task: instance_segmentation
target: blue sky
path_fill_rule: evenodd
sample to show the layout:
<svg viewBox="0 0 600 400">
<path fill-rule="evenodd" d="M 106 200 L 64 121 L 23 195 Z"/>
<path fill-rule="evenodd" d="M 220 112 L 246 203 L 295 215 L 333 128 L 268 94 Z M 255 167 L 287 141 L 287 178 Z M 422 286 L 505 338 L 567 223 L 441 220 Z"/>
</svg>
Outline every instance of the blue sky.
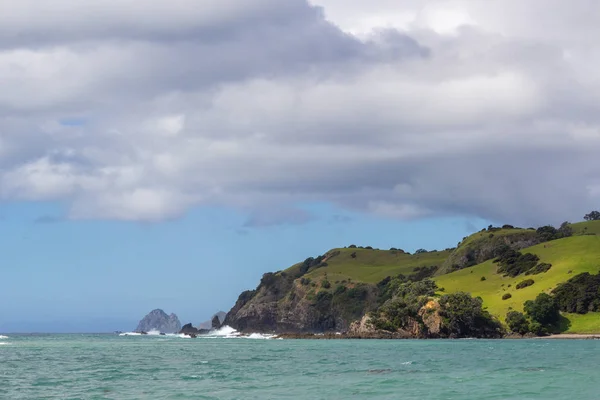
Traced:
<svg viewBox="0 0 600 400">
<path fill-rule="evenodd" d="M 4 238 L 0 245 L 4 265 L 0 287 L 0 331 L 105 331 L 133 329 L 139 320 L 154 307 L 177 313 L 183 323 L 190 322 L 197 324 L 220 310 L 228 311 L 241 291 L 255 287 L 263 273 L 282 269 L 307 257 L 319 255 L 332 248 L 345 246 L 353 243 L 383 248 L 398 247 L 411 251 L 421 247 L 429 249 L 452 247 L 474 226 L 481 227 L 487 226 L 485 221 L 450 218 L 404 222 L 349 213 L 323 204 L 303 206 L 313 217 L 311 221 L 301 224 L 275 225 L 263 227 L 245 227 L 248 217 L 234 210 L 221 208 L 191 210 L 185 217 L 167 222 L 149 223 L 107 221 L 61 221 L 63 210 L 58 204 L 16 203 L 2 205 L 1 210 L 0 234 Z"/>
</svg>

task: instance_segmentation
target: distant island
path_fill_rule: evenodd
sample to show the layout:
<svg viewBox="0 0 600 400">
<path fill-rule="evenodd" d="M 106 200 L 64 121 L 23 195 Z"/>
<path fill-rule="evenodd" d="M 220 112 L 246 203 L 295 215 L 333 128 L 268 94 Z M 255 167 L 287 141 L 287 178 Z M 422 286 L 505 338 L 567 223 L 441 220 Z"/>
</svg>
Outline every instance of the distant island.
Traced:
<svg viewBox="0 0 600 400">
<path fill-rule="evenodd" d="M 182 329 L 181 324 L 177 316 L 173 313 L 168 316 L 162 309 L 155 309 L 149 313 L 139 322 L 135 331 L 138 332 L 143 333 L 154 331 L 165 333 L 177 333 Z"/>
<path fill-rule="evenodd" d="M 264 274 L 256 289 L 242 292 L 223 323 L 245 333 L 274 333 L 289 337 L 344 337 L 453 338 L 470 337 L 487 338 L 536 336 L 554 333 L 600 333 L 600 212 L 594 211 L 585 216 L 585 222 L 573 223 L 565 222 L 558 227 L 520 228 L 509 225 L 491 226 L 462 239 L 454 248 L 429 251 L 421 248 L 412 254 L 399 248 L 384 250 L 354 245 L 331 250 L 319 256 L 311 257 L 282 271 Z"/>
<path fill-rule="evenodd" d="M 190 322 L 182 327 L 178 317 L 173 313 L 168 315 L 161 309 L 154 309 L 145 316 L 138 324 L 134 332 L 143 335 L 152 332 L 163 334 L 171 334 L 175 333 L 182 334 L 194 337 L 201 334 L 207 334 L 220 328 L 225 320 L 226 313 L 222 311 L 217 312 L 209 321 L 202 322 L 195 328 Z M 119 331 L 115 333 L 123 333 Z"/>
</svg>

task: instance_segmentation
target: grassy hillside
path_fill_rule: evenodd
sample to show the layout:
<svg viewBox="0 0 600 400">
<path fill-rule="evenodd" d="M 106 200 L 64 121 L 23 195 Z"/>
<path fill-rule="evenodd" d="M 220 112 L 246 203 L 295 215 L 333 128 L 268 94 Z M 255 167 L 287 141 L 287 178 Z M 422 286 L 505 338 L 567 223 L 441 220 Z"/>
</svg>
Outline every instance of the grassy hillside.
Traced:
<svg viewBox="0 0 600 400">
<path fill-rule="evenodd" d="M 437 275 L 441 275 L 478 264 L 496 256 L 495 251 L 502 245 L 509 245 L 516 250 L 531 246 L 541 242 L 535 230 L 525 229 L 504 229 L 494 228 L 491 230 L 484 230 L 473 234 L 463 239 L 456 248 L 443 263 L 441 268 L 438 270 Z"/>
<path fill-rule="evenodd" d="M 409 255 L 399 251 L 346 248 L 332 250 L 328 254 L 338 254 L 326 260 L 327 267 L 314 269 L 305 276 L 315 280 L 327 274 L 329 281 L 353 280 L 357 282 L 376 283 L 389 276 L 395 276 L 399 274 L 410 275 L 415 267 L 424 266 L 440 266 L 449 255 L 449 251 L 438 251 Z M 290 271 L 299 268 L 299 263 L 290 269 Z M 356 257 L 351 257 L 354 252 Z"/>
<path fill-rule="evenodd" d="M 593 234 L 600 235 L 600 221 L 589 221 L 585 222 L 581 222 L 577 223 L 571 225 L 575 234 Z"/>
<path fill-rule="evenodd" d="M 510 309 L 521 311 L 524 301 L 533 299 L 541 292 L 548 292 L 558 284 L 567 280 L 571 277 L 583 272 L 598 273 L 600 269 L 600 236 L 575 236 L 541 244 L 522 250 L 538 255 L 541 262 L 549 263 L 553 266 L 548 272 L 531 276 L 505 277 L 495 272 L 498 266 L 490 260 L 478 265 L 435 278 L 439 288 L 444 288 L 446 293 L 461 291 L 468 291 L 474 296 L 480 296 L 484 300 L 484 304 L 492 314 L 496 315 L 502 319 Z M 600 332 L 600 316 L 595 313 L 579 316 L 566 315 L 571 323 L 569 331 L 575 333 Z M 535 284 L 517 291 L 516 284 L 528 278 L 534 279 Z M 587 226 L 589 232 L 600 224 L 589 223 L 575 224 L 577 230 Z M 512 297 L 507 300 L 502 300 L 502 296 L 509 292 Z"/>
</svg>

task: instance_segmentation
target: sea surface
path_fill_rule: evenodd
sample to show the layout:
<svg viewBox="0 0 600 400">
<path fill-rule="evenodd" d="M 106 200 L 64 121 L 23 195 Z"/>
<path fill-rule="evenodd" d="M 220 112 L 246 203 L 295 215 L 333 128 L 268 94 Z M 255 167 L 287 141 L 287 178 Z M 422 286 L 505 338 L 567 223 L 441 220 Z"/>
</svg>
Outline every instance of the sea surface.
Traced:
<svg viewBox="0 0 600 400">
<path fill-rule="evenodd" d="M 23 335 L 0 336 L 0 399 L 252 399 L 477 399 L 600 399 L 600 340 L 288 340 L 266 339 L 258 334 L 246 339 L 230 332 L 207 338 L 190 339 L 177 336 L 120 336 L 115 334 Z"/>
</svg>

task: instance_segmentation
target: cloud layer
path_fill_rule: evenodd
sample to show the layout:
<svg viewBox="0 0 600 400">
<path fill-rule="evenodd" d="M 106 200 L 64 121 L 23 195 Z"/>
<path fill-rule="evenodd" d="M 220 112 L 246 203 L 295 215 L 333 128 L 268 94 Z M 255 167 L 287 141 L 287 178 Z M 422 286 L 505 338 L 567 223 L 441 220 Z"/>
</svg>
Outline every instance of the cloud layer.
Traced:
<svg viewBox="0 0 600 400">
<path fill-rule="evenodd" d="M 221 0 L 91 1 L 59 0 L 51 2 L 0 0 L 0 197 L 12 200 L 59 200 L 69 204 L 69 217 L 151 221 L 178 217 L 192 207 L 215 204 L 251 211 L 250 226 L 259 226 L 310 219 L 293 207 L 300 202 L 329 202 L 345 208 L 396 218 L 416 218 L 441 215 L 466 215 L 522 224 L 532 224 L 579 218 L 588 209 L 600 207 L 600 71 L 594 67 L 600 60 L 600 19 L 590 1 L 489 1 L 484 4 L 464 1 L 396 2 L 377 0 L 366 10 L 360 1 L 320 0 L 311 5 L 305 0 Z"/>
</svg>

